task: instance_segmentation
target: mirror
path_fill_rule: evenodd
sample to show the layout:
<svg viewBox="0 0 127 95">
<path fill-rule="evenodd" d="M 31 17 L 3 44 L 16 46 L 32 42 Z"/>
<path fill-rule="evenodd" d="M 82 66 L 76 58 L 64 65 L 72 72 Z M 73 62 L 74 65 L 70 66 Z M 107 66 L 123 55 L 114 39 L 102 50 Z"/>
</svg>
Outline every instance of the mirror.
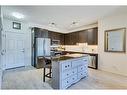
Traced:
<svg viewBox="0 0 127 95">
<path fill-rule="evenodd" d="M 124 52 L 122 53 L 126 52 L 126 28 L 121 28 L 117 29 L 107 30 L 105 32 L 105 52 L 122 52 L 120 53 Z"/>
</svg>

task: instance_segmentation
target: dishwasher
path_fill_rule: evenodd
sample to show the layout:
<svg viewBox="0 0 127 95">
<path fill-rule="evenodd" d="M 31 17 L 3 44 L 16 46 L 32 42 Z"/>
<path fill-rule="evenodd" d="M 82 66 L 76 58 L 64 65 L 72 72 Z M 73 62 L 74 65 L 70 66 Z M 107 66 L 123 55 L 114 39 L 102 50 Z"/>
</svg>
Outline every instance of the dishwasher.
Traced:
<svg viewBox="0 0 127 95">
<path fill-rule="evenodd" d="M 90 55 L 89 58 L 89 62 L 88 67 L 90 68 L 97 69 L 97 57 L 93 55 Z"/>
</svg>

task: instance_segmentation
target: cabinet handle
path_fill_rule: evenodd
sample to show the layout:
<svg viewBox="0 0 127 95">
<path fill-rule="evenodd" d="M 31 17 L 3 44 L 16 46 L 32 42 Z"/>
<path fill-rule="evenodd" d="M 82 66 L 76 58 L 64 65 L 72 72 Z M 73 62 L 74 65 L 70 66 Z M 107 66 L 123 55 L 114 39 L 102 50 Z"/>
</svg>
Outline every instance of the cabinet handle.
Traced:
<svg viewBox="0 0 127 95">
<path fill-rule="evenodd" d="M 68 66 L 69 68 L 69 65 Z"/>
<path fill-rule="evenodd" d="M 64 67 L 67 68 L 67 66 Z"/>
<path fill-rule="evenodd" d="M 68 84 L 68 81 L 67 82 Z"/>
</svg>

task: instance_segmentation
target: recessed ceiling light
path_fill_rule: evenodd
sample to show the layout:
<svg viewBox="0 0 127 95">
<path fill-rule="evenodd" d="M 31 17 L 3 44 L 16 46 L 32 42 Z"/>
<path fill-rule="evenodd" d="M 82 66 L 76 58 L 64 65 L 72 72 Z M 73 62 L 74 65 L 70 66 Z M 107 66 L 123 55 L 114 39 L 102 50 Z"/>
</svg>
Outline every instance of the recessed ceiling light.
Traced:
<svg viewBox="0 0 127 95">
<path fill-rule="evenodd" d="M 77 24 L 79 22 L 72 22 L 72 24 Z"/>
<path fill-rule="evenodd" d="M 73 27 L 78 26 L 78 22 L 74 21 L 71 23 L 72 28 Z"/>
<path fill-rule="evenodd" d="M 53 22 L 49 24 L 52 26 L 56 26 L 56 23 Z"/>
<path fill-rule="evenodd" d="M 20 13 L 16 12 L 14 12 L 11 14 L 15 17 L 19 19 L 24 18 L 24 15 Z"/>
</svg>

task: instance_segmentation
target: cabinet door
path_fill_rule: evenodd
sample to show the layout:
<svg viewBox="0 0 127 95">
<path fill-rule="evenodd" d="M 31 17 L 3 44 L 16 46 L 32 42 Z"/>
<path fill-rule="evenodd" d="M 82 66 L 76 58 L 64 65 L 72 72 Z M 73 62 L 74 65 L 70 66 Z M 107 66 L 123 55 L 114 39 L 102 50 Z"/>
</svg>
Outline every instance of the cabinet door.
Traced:
<svg viewBox="0 0 127 95">
<path fill-rule="evenodd" d="M 69 70 L 71 67 L 71 61 L 64 61 L 60 62 L 61 64 L 61 69 L 62 71 Z"/>
<path fill-rule="evenodd" d="M 97 45 L 97 43 L 98 39 L 97 41 L 98 35 L 98 34 L 97 30 L 98 32 L 97 28 L 91 28 L 93 29 L 89 29 L 87 30 L 88 36 L 88 45 Z"/>
<path fill-rule="evenodd" d="M 86 30 L 82 30 L 84 31 L 79 31 L 79 41 L 77 42 L 82 43 L 86 43 L 88 38 L 88 36 L 86 35 L 88 35 Z"/>
<path fill-rule="evenodd" d="M 35 37 L 40 38 L 48 38 L 48 30 L 38 28 L 34 28 L 35 33 L 34 31 L 34 33 Z"/>
<path fill-rule="evenodd" d="M 60 33 L 54 32 L 51 33 L 52 36 L 52 40 L 60 40 Z"/>
<path fill-rule="evenodd" d="M 78 79 L 77 81 L 78 75 L 76 74 L 70 77 L 70 79 L 72 84 L 78 81 Z"/>
<path fill-rule="evenodd" d="M 94 44 L 97 45 L 98 43 L 98 28 L 94 28 L 94 35 L 93 33 L 94 37 Z"/>
<path fill-rule="evenodd" d="M 74 45 L 75 40 L 74 37 L 74 33 L 70 33 L 68 34 L 70 39 L 69 42 L 70 45 Z"/>
<path fill-rule="evenodd" d="M 65 39 L 64 37 L 65 41 L 65 45 L 70 45 L 70 35 L 68 34 L 66 34 L 64 35 Z"/>
<path fill-rule="evenodd" d="M 52 39 L 52 31 L 48 31 L 48 38 Z"/>
<path fill-rule="evenodd" d="M 76 45 L 77 42 L 78 44 L 79 37 L 78 36 L 78 32 L 75 32 L 71 33 L 65 34 L 65 39 L 64 37 L 65 41 L 65 45 Z"/>
<path fill-rule="evenodd" d="M 72 79 L 68 78 L 64 80 L 62 80 L 62 89 L 64 89 L 68 88 L 71 84 L 71 80 Z"/>
<path fill-rule="evenodd" d="M 48 30 L 42 29 L 41 32 L 41 37 L 44 38 L 48 38 Z"/>
<path fill-rule="evenodd" d="M 64 34 L 60 34 L 60 45 L 64 45 L 65 43 L 64 38 Z"/>
<path fill-rule="evenodd" d="M 34 37 L 39 38 L 41 38 L 41 32 L 39 28 L 34 28 Z"/>
<path fill-rule="evenodd" d="M 79 72 L 78 75 L 78 79 L 80 79 L 84 77 L 88 76 L 87 72 L 83 71 L 81 72 Z"/>
<path fill-rule="evenodd" d="M 70 33 L 70 44 L 72 45 L 76 45 L 77 44 L 79 39 L 78 34 L 78 32 L 72 32 L 74 33 Z"/>
</svg>

